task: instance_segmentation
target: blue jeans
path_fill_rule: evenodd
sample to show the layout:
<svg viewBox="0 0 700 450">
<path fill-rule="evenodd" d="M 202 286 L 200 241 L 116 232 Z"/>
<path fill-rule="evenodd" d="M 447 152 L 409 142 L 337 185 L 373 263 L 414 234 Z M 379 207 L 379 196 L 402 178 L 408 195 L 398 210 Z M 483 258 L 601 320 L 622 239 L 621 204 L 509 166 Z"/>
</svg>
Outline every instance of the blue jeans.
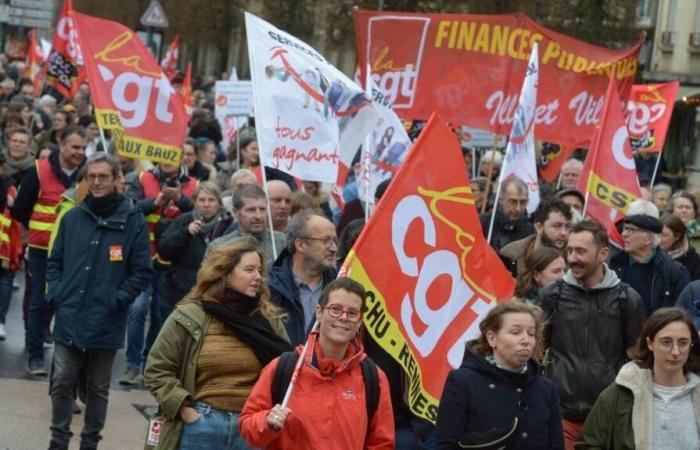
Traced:
<svg viewBox="0 0 700 450">
<path fill-rule="evenodd" d="M 140 369 L 162 325 L 162 321 L 159 312 L 159 302 L 162 302 L 159 288 L 162 275 L 165 271 L 154 267 L 152 283 L 146 290 L 139 294 L 130 307 L 127 319 L 127 341 L 126 356 L 128 368 Z M 145 335 L 145 323 L 149 310 L 151 315 L 149 328 L 147 337 Z"/>
<path fill-rule="evenodd" d="M 251 450 L 251 448 L 239 433 L 239 413 L 234 412 L 217 410 L 202 402 L 195 402 L 192 406 L 201 416 L 193 422 L 184 424 L 177 450 Z"/>
<path fill-rule="evenodd" d="M 436 448 L 436 442 L 435 427 L 428 422 L 422 419 L 414 417 L 408 425 L 396 428 L 396 450 L 432 450 Z"/>
<path fill-rule="evenodd" d="M 13 292 L 13 282 L 15 273 L 4 269 L 0 269 L 0 324 L 5 324 L 6 320 L 6 315 L 9 308 L 10 302 Z"/>
<path fill-rule="evenodd" d="M 31 273 L 31 296 L 26 331 L 26 347 L 30 358 L 43 357 L 43 351 L 44 331 L 48 328 L 50 320 L 50 306 L 47 302 L 45 297 L 46 281 L 46 258 L 41 256 L 34 255 L 30 253 L 28 260 L 28 268 Z"/>
</svg>

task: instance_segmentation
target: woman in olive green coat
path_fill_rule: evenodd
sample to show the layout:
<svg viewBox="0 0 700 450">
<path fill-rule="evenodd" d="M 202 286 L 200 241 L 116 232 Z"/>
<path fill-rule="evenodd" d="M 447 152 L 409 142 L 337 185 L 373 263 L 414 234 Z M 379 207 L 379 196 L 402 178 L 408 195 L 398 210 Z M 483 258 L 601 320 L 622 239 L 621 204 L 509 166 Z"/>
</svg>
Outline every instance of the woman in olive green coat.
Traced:
<svg viewBox="0 0 700 450">
<path fill-rule="evenodd" d="M 237 417 L 243 404 L 264 366 L 285 351 L 292 350 L 282 322 L 282 315 L 270 302 L 264 279 L 264 260 L 254 241 L 243 238 L 233 240 L 213 250 L 198 272 L 196 285 L 168 317 L 150 351 L 144 373 L 145 383 L 158 403 L 159 408 L 156 417 L 163 421 L 157 445 L 157 449 L 209 449 L 248 448 L 238 434 Z"/>
<path fill-rule="evenodd" d="M 685 311 L 679 308 L 661 308 L 653 313 L 646 323 L 632 355 L 636 359 L 622 367 L 615 381 L 601 393 L 586 420 L 576 445 L 576 449 L 643 450 L 683 450 L 700 448 L 700 378 L 697 374 L 700 369 L 700 350 L 698 332 Z"/>
</svg>

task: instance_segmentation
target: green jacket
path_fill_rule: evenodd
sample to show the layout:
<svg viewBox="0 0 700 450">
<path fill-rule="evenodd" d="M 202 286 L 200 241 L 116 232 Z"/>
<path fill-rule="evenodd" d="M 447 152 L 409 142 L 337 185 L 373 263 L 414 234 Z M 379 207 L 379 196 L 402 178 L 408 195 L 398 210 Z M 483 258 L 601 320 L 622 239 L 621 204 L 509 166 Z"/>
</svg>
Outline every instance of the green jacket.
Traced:
<svg viewBox="0 0 700 450">
<path fill-rule="evenodd" d="M 652 440 L 654 408 L 653 403 L 652 380 L 651 370 L 640 368 L 633 360 L 622 367 L 615 381 L 600 394 L 585 422 L 581 433 L 575 445 L 575 449 L 644 450 L 651 448 Z M 700 379 L 694 374 L 688 374 L 690 388 L 695 411 L 696 423 L 700 431 Z"/>
<path fill-rule="evenodd" d="M 149 353 L 144 373 L 145 383 L 158 403 L 159 407 L 156 416 L 163 421 L 157 449 L 176 449 L 178 444 L 183 424 L 178 413 L 184 401 L 194 394 L 198 358 L 206 331 L 211 321 L 211 316 L 205 313 L 199 304 L 193 302 L 178 305 L 165 322 Z M 279 335 L 289 340 L 280 319 L 271 323 L 273 330 Z"/>
</svg>

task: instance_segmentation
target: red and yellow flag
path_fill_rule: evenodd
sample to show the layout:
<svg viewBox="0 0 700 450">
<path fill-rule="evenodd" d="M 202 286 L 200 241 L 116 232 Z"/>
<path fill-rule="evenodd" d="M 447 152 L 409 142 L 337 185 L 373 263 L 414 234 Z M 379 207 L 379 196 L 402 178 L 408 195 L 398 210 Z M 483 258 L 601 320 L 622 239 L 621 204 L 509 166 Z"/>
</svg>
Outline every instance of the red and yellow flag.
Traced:
<svg viewBox="0 0 700 450">
<path fill-rule="evenodd" d="M 625 215 L 630 203 L 641 197 L 638 178 L 627 127 L 625 123 L 619 95 L 612 77 L 606 92 L 601 119 L 595 131 L 577 187 L 582 192 L 586 192 L 587 200 L 584 213 L 601 223 L 606 229 Z"/>
<path fill-rule="evenodd" d="M 628 104 L 627 124 L 633 149 L 642 152 L 662 152 L 666 135 L 671 118 L 677 92 L 679 88 L 679 81 L 674 81 L 670 83 L 633 85 Z"/>
<path fill-rule="evenodd" d="M 188 62 L 185 74 L 181 88 L 180 92 L 187 116 L 188 122 L 192 115 L 193 98 L 192 100 L 192 63 Z"/>
<path fill-rule="evenodd" d="M 367 310 L 364 319 L 366 329 L 377 342 L 402 365 L 410 381 L 408 392 L 409 405 L 415 414 L 435 423 L 439 402 L 447 373 L 462 362 L 466 341 L 479 336 L 478 323 L 496 302 L 512 298 L 514 281 L 497 256 L 484 239 L 459 144 L 453 132 L 434 114 L 419 137 L 343 265 L 342 273 L 364 285 L 368 292 Z M 435 157 L 434 149 L 440 149 L 440 158 Z"/>
<path fill-rule="evenodd" d="M 179 52 L 179 34 L 176 34 L 172 42 L 161 63 L 161 67 L 168 78 L 171 82 L 175 76 L 177 71 L 177 67 Z"/>
<path fill-rule="evenodd" d="M 119 136 L 117 147 L 118 154 L 129 158 L 149 160 L 160 163 L 179 165 L 187 126 L 187 119 L 182 99 L 173 88 L 158 63 L 133 31 L 118 23 L 77 13 L 73 13 L 93 98 L 98 126 L 115 131 Z"/>
<path fill-rule="evenodd" d="M 36 29 L 31 29 L 28 33 L 27 64 L 25 76 L 31 80 L 34 88 L 34 96 L 40 96 L 43 83 L 41 77 L 43 58 L 41 54 L 41 51 L 36 38 Z"/>
<path fill-rule="evenodd" d="M 46 81 L 54 87 L 64 97 L 70 98 L 74 95 L 82 81 L 87 77 L 83 65 L 83 59 L 78 39 L 78 35 L 74 20 L 72 0 L 65 0 L 61 13 L 58 19 L 51 49 L 46 61 Z"/>
</svg>

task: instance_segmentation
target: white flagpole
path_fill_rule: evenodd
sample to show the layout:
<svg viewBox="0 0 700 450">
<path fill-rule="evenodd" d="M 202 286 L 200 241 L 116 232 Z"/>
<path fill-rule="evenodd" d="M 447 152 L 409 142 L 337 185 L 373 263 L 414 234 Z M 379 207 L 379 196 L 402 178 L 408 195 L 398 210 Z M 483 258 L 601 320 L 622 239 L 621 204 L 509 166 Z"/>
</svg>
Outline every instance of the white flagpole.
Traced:
<svg viewBox="0 0 700 450">
<path fill-rule="evenodd" d="M 650 182 L 650 188 L 654 186 L 654 184 L 658 171 L 660 163 L 662 157 L 662 153 L 661 151 L 657 153 L 657 159 L 653 173 Z"/>
<path fill-rule="evenodd" d="M 288 404 L 294 389 L 297 378 L 300 372 L 302 366 L 304 362 L 305 358 L 309 345 L 310 339 L 308 338 L 303 348 L 302 352 L 297 361 L 289 384 L 281 405 L 284 408 L 286 408 Z M 319 324 L 318 320 L 316 320 L 312 329 L 312 332 L 318 328 Z"/>
<path fill-rule="evenodd" d="M 508 159 L 504 158 L 503 165 L 499 174 L 499 179 L 497 189 L 495 194 L 493 210 L 492 209 L 491 215 L 487 238 L 487 243 L 491 244 L 491 240 L 495 219 L 496 211 L 498 207 L 499 203 L 499 198 L 501 190 L 502 185 L 507 180 L 500 181 L 500 173 L 504 173 L 507 166 L 507 160 Z M 488 198 L 486 198 L 484 202 L 488 202 Z M 494 152 L 496 151 L 494 146 Z M 495 160 L 495 154 L 494 157 Z"/>
<path fill-rule="evenodd" d="M 365 221 L 369 221 L 370 211 L 370 197 L 371 173 L 370 166 L 366 163 L 371 160 L 370 150 L 373 130 L 366 136 L 364 148 L 365 149 L 361 159 L 364 167 L 364 171 L 366 171 L 365 202 Z M 371 69 L 368 63 L 366 68 L 365 91 L 368 97 L 373 101 L 371 89 Z M 364 173 L 361 174 L 364 178 Z"/>
<path fill-rule="evenodd" d="M 103 151 L 107 153 L 109 152 L 109 150 L 106 143 L 106 140 L 103 128 L 102 127 L 98 127 L 100 137 L 103 147 Z"/>
<path fill-rule="evenodd" d="M 265 165 L 264 167 L 260 161 L 264 189 L 266 197 L 267 205 L 267 214 L 268 218 L 271 242 L 273 254 L 273 261 L 277 259 L 278 254 L 276 246 L 275 237 L 275 232 L 271 214 L 271 206 L 270 202 L 268 189 L 267 184 L 267 180 L 265 170 Z"/>
</svg>

